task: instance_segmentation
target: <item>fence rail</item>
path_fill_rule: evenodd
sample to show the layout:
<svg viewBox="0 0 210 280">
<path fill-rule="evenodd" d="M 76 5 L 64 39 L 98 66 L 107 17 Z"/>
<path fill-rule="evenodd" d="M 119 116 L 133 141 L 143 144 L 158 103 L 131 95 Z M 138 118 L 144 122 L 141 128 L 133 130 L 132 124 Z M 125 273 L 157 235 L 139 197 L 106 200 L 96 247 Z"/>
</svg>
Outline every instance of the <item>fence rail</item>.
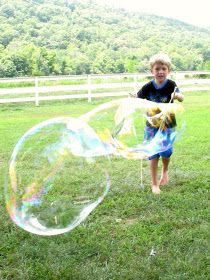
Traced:
<svg viewBox="0 0 210 280">
<path fill-rule="evenodd" d="M 146 73 L 137 73 L 133 74 L 127 73 L 126 74 L 84 75 L 53 76 L 32 77 L 4 79 L 0 79 L 0 103 L 34 102 L 38 106 L 40 101 L 49 100 L 58 100 L 71 99 L 86 98 L 90 103 L 93 98 L 123 96 L 127 96 L 131 93 L 136 93 L 139 88 L 145 83 L 145 79 L 150 78 L 152 74 Z M 181 72 L 175 72 L 171 73 L 171 77 L 175 80 L 182 91 L 205 90 L 210 90 L 210 71 L 183 71 Z M 1 85 L 4 83 L 8 84 L 17 83 L 26 83 L 29 82 L 33 84 L 31 86 L 2 88 Z M 45 82 L 50 82 L 52 81 L 70 81 L 71 85 L 41 85 Z M 205 75 L 209 78 L 204 79 L 202 78 L 196 78 L 199 76 Z M 34 95 L 32 96 L 16 97 L 19 96 L 28 95 L 26 94 Z M 108 83 L 107 79 L 111 79 L 112 81 Z M 78 84 L 78 80 L 80 80 L 80 84 Z M 66 92 L 68 94 L 62 94 Z"/>
</svg>

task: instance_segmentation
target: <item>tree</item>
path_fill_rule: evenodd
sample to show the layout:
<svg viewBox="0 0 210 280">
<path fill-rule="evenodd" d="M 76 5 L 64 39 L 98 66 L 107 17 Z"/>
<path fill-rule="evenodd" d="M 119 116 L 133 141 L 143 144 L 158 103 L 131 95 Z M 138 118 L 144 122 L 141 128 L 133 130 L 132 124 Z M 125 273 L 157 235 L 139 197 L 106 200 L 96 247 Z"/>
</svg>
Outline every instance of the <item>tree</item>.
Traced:
<svg viewBox="0 0 210 280">
<path fill-rule="evenodd" d="M 31 72 L 30 65 L 27 59 L 27 58 L 24 57 L 20 55 L 15 54 L 17 55 L 12 55 L 11 60 L 13 63 L 15 67 L 16 71 L 16 75 L 21 76 L 25 76 L 30 74 Z"/>
<path fill-rule="evenodd" d="M 133 73 L 138 72 L 138 68 L 139 60 L 138 62 L 137 57 L 133 56 L 134 57 L 127 58 L 125 61 L 125 71 L 129 73 Z"/>
<path fill-rule="evenodd" d="M 13 61 L 8 58 L 4 58 L 0 60 L 0 77 L 12 77 L 17 76 L 16 67 L 13 62 Z"/>
<path fill-rule="evenodd" d="M 7 24 L 2 24 L 2 27 L 1 25 L 2 32 L 0 34 L 0 44 L 2 44 L 5 48 L 15 37 L 15 32 L 11 26 Z"/>
<path fill-rule="evenodd" d="M 0 15 L 1 15 L 7 18 L 15 16 L 14 15 L 15 11 L 13 6 L 9 4 L 6 4 L 2 6 L 0 10 Z"/>
</svg>

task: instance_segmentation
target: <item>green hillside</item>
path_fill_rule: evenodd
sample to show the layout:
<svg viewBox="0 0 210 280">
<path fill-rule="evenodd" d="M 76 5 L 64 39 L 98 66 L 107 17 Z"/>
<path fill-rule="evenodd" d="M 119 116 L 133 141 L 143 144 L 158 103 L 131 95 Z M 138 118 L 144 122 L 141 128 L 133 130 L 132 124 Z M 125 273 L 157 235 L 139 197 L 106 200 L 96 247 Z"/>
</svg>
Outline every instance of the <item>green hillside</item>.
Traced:
<svg viewBox="0 0 210 280">
<path fill-rule="evenodd" d="M 54 0 L 0 0 L 0 77 L 64 74 L 142 72 L 148 70 L 148 60 L 150 56 L 159 51 L 167 52 L 172 57 L 174 70 L 198 70 L 210 69 L 210 30 L 193 26 L 177 20 L 151 15 L 144 15 L 128 12 L 122 9 L 114 9 L 96 4 L 92 1 L 86 2 L 82 1 Z"/>
</svg>

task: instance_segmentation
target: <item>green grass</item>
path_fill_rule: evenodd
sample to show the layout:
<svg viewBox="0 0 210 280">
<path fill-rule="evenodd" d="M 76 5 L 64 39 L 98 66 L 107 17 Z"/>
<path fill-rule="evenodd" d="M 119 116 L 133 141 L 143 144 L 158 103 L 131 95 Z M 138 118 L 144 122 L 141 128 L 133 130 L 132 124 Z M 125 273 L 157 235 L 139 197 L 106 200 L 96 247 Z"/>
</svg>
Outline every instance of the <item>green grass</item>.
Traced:
<svg viewBox="0 0 210 280">
<path fill-rule="evenodd" d="M 185 93 L 185 117 L 187 126 L 183 136 L 180 141 L 176 143 L 170 166 L 170 183 L 162 192 L 160 196 L 151 194 L 148 161 L 143 162 L 143 176 L 145 189 L 140 189 L 140 165 L 138 161 L 113 158 L 111 172 L 111 189 L 105 199 L 82 224 L 70 232 L 62 235 L 50 237 L 37 236 L 27 232 L 13 224 L 5 208 L 4 193 L 4 176 L 11 153 L 18 139 L 32 126 L 50 118 L 61 116 L 69 116 L 76 117 L 111 99 L 98 99 L 90 103 L 83 100 L 59 102 L 42 102 L 40 107 L 35 107 L 33 103 L 23 104 L 0 105 L 0 184 L 1 188 L 0 199 L 1 232 L 0 239 L 0 279 L 31 280 L 45 279 L 50 280 L 101 280 L 142 279 L 155 280 L 162 279 L 166 280 L 209 279 L 208 261 L 209 245 L 209 229 L 208 225 L 209 205 L 208 197 L 210 168 L 209 143 L 210 129 L 209 124 L 210 92 L 197 92 Z M 149 256 L 153 247 L 157 251 L 154 257 Z"/>
</svg>

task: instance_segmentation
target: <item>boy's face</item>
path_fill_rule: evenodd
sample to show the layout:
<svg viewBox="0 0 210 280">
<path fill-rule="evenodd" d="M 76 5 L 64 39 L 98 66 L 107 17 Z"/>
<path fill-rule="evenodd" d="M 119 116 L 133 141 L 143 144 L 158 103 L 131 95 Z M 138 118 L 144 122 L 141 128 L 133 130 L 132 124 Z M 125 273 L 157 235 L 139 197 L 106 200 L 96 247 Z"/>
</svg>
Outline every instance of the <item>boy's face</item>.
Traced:
<svg viewBox="0 0 210 280">
<path fill-rule="evenodd" d="M 154 76 L 156 83 L 159 84 L 163 83 L 164 81 L 167 77 L 167 76 L 170 72 L 170 71 L 167 65 L 161 63 L 157 63 L 155 64 L 154 64 L 151 70 L 151 72 Z"/>
</svg>

